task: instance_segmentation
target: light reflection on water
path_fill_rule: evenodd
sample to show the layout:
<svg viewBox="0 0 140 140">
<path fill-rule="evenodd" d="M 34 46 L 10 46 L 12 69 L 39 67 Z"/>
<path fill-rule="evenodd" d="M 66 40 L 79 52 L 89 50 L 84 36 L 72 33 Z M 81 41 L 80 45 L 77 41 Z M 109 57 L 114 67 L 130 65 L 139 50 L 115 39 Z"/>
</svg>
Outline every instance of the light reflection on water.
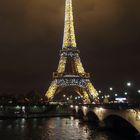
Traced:
<svg viewBox="0 0 140 140">
<path fill-rule="evenodd" d="M 46 118 L 42 119 L 28 119 L 6 120 L 0 121 L 0 140 L 45 140 L 124 140 L 108 132 L 100 132 L 95 129 L 95 127 L 92 127 L 86 124 L 81 124 L 78 119 L 68 118 Z"/>
</svg>

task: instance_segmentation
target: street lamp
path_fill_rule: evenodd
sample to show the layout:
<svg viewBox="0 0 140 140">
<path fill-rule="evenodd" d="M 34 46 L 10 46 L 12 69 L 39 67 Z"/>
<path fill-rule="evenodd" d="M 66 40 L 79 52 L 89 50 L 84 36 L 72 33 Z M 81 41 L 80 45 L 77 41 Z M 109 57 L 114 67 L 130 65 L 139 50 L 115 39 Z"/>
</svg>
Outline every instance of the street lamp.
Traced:
<svg viewBox="0 0 140 140">
<path fill-rule="evenodd" d="M 131 82 L 127 82 L 127 86 L 130 87 L 131 87 L 132 83 L 131 85 Z"/>
<path fill-rule="evenodd" d="M 74 108 L 73 104 L 72 106 L 71 104 L 70 108 Z"/>
<path fill-rule="evenodd" d="M 138 93 L 140 93 L 140 90 L 138 90 Z"/>
<path fill-rule="evenodd" d="M 101 93 L 101 90 L 99 90 L 99 93 Z"/>
<path fill-rule="evenodd" d="M 116 98 L 118 95 L 119 94 L 115 94 Z"/>
<path fill-rule="evenodd" d="M 128 95 L 128 93 L 126 92 L 123 94 Z"/>
<path fill-rule="evenodd" d="M 66 97 L 66 95 L 63 95 L 63 97 Z"/>
<path fill-rule="evenodd" d="M 113 89 L 112 87 L 109 88 L 111 92 Z"/>
</svg>

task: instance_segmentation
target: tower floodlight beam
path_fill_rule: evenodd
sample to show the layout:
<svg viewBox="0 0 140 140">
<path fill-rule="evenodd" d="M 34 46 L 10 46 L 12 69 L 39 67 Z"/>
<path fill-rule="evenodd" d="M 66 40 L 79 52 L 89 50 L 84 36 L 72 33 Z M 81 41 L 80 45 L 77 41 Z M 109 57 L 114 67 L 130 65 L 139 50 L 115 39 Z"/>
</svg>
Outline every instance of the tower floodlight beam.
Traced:
<svg viewBox="0 0 140 140">
<path fill-rule="evenodd" d="M 47 93 L 46 91 L 46 96 L 47 96 L 49 101 L 51 101 L 57 93 L 61 92 L 65 87 L 69 87 L 82 97 L 82 99 L 89 103 L 90 102 L 96 100 L 97 100 L 98 93 L 92 84 L 90 80 L 90 74 L 85 72 L 79 55 L 80 53 L 81 52 L 77 49 L 76 42 L 74 27 L 73 13 L 72 4 L 72 0 L 66 0 L 65 5 L 65 12 L 64 29 L 64 33 L 62 50 L 60 52 L 60 58 L 58 66 L 57 71 L 53 73 L 53 80 L 49 87 Z"/>
</svg>

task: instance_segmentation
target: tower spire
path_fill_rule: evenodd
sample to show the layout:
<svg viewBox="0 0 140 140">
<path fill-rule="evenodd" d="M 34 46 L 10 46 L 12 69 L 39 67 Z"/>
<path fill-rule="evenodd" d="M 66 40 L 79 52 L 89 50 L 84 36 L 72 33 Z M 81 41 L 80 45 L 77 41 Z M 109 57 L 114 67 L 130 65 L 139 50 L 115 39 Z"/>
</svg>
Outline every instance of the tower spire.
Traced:
<svg viewBox="0 0 140 140">
<path fill-rule="evenodd" d="M 74 24 L 73 15 L 72 0 L 66 0 L 65 5 L 65 16 L 64 27 L 64 31 L 63 44 L 63 48 L 74 47 L 76 47 L 76 41 L 75 37 Z"/>
</svg>

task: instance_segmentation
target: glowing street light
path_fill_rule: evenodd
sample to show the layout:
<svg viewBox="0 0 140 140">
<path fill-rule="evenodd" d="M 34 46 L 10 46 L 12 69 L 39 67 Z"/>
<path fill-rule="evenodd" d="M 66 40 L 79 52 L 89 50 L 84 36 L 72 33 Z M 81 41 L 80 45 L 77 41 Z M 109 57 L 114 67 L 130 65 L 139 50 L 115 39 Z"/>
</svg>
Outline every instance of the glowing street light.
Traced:
<svg viewBox="0 0 140 140">
<path fill-rule="evenodd" d="M 140 93 L 140 90 L 138 90 L 138 93 Z"/>
<path fill-rule="evenodd" d="M 69 100 L 69 98 L 66 99 Z"/>
<path fill-rule="evenodd" d="M 126 92 L 123 94 L 128 95 L 128 93 Z"/>
<path fill-rule="evenodd" d="M 63 97 L 66 97 L 66 95 L 63 95 Z"/>
<path fill-rule="evenodd" d="M 25 106 L 22 106 L 22 110 L 25 111 Z"/>
<path fill-rule="evenodd" d="M 113 89 L 112 87 L 109 88 L 111 92 Z"/>
<path fill-rule="evenodd" d="M 20 107 L 19 104 L 18 106 L 17 104 L 16 109 L 18 109 L 19 111 Z"/>
<path fill-rule="evenodd" d="M 33 108 L 37 108 L 36 104 L 35 106 L 34 104 Z"/>
<path fill-rule="evenodd" d="M 108 98 L 110 98 L 110 95 L 107 95 Z"/>
<path fill-rule="evenodd" d="M 101 90 L 97 91 L 100 93 L 101 93 Z"/>
<path fill-rule="evenodd" d="M 127 86 L 130 87 L 131 87 L 132 83 L 131 85 L 131 82 L 127 82 Z"/>
<path fill-rule="evenodd" d="M 104 108 L 102 107 L 98 108 L 97 109 L 97 110 L 102 112 L 103 110 L 104 112 Z"/>
<path fill-rule="evenodd" d="M 116 98 L 118 95 L 119 94 L 115 94 Z"/>
<path fill-rule="evenodd" d="M 74 108 L 73 104 L 72 106 L 71 104 L 70 108 Z"/>
</svg>

